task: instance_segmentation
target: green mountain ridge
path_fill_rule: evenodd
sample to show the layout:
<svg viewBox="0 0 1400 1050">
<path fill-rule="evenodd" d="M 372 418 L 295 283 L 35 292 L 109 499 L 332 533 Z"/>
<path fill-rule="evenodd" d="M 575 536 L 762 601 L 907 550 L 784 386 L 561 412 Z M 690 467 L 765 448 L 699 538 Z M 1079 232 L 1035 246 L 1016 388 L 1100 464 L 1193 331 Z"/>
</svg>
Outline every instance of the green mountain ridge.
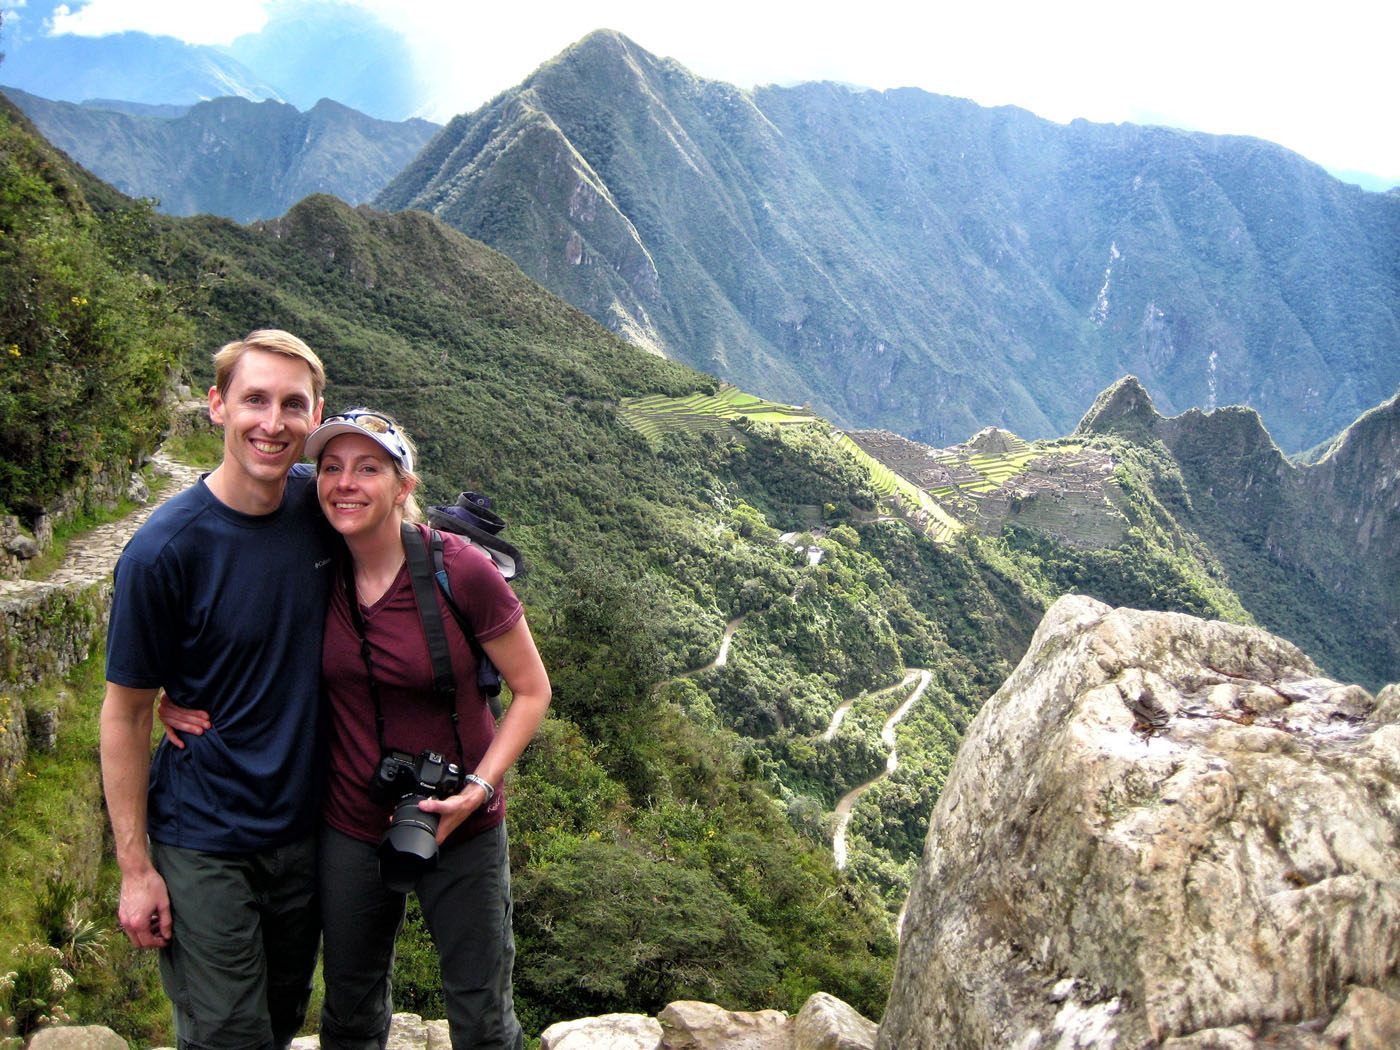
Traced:
<svg viewBox="0 0 1400 1050">
<path fill-rule="evenodd" d="M 1303 621 L 1310 592 L 1284 593 L 1266 610 L 1236 580 L 1268 579 L 1267 562 L 1245 541 L 1222 555 L 1211 543 L 1232 537 L 1225 513 L 1205 514 L 1203 490 L 1257 477 L 1248 467 L 1274 447 L 1266 435 L 1226 447 L 1215 476 L 1200 439 L 1197 460 L 1181 461 L 1141 411 L 1142 435 L 1114 431 L 1132 383 L 1105 397 L 1083 434 L 1034 446 L 1041 457 L 1073 457 L 1086 445 L 1111 455 L 1123 538 L 1114 546 L 1075 548 L 1019 523 L 929 538 L 895 486 L 823 419 L 742 418 L 644 433 L 627 414 L 666 401 L 753 406 L 704 374 L 637 350 L 537 284 L 506 256 L 419 211 L 383 212 L 317 194 L 267 223 L 162 216 L 121 197 L 33 137 L 21 116 L 3 113 L 0 274 L 21 289 L 36 266 L 71 242 L 97 254 L 104 284 L 55 286 L 51 313 L 7 315 L 0 345 L 23 342 L 25 356 L 4 363 L 2 392 L 72 397 L 119 421 L 128 395 L 153 415 L 170 380 L 162 357 L 152 363 L 146 331 L 164 333 L 157 348 L 182 347 L 195 386 L 208 383 L 208 352 L 233 336 L 271 323 L 303 335 L 327 360 L 330 408 L 365 403 L 394 412 L 420 440 L 427 498 L 440 503 L 468 486 L 491 494 L 534 569 L 520 589 L 557 692 L 552 714 L 510 783 L 518 948 L 516 991 L 521 1017 L 532 1032 L 555 1020 L 622 1010 L 652 1013 L 671 998 L 701 998 L 737 1008 L 794 1007 L 820 988 L 878 1018 L 889 986 L 897 914 L 939 790 L 967 722 L 1017 662 L 1051 598 L 1072 589 L 1116 603 L 1246 621 L 1279 611 Z M 1381 406 L 1336 445 L 1313 532 L 1321 543 L 1352 501 L 1393 522 L 1393 407 Z M 33 519 L 32 502 L 70 474 L 21 490 L 51 465 L 15 455 L 26 435 L 60 426 L 43 398 L 8 402 L 0 459 L 25 468 L 0 486 L 0 506 Z M 931 684 L 896 729 L 899 768 L 861 795 L 849 828 L 850 865 L 836 872 L 830 842 L 834 802 L 885 768 L 880 729 L 908 668 L 927 669 Z M 136 962 L 79 971 L 72 1013 L 128 1028 L 144 1013 L 130 1008 Z M 399 1006 L 432 1016 L 441 1008 L 427 933 L 412 922 L 400 945 Z M 124 377 L 75 394 L 63 368 L 33 368 L 36 331 Z M 36 884 L 0 938 L 38 938 L 42 877 L 16 858 L 6 862 Z M 1395 677 L 1396 663 L 1354 651 L 1361 635 L 1318 657 L 1327 666 L 1349 659 Z M 112 457 L 139 461 L 157 436 L 154 423 L 130 434 Z M 111 314 L 98 331 L 72 301 L 83 293 Z M 1239 415 L 1228 410 L 1175 426 L 1196 435 Z M 93 915 L 111 916 L 101 885 L 83 886 Z M 713 663 L 728 624 L 742 618 L 723 665 Z M 72 217 L 72 234 L 48 217 L 55 208 Z M 975 441 L 962 455 L 990 469 Z M 849 700 L 852 714 L 833 730 L 835 710 Z M 1016 473 L 990 480 L 994 488 L 1018 485 Z M 1379 552 L 1390 532 L 1367 533 Z M 104 288 L 140 289 L 108 300 Z"/>
<path fill-rule="evenodd" d="M 161 211 L 177 215 L 212 213 L 243 221 L 279 216 L 304 196 L 328 192 L 352 204 L 371 199 L 392 174 L 408 163 L 439 128 L 424 120 L 380 121 L 325 98 L 303 113 L 287 103 L 227 97 L 183 107 L 173 114 L 158 115 L 155 107 L 105 108 L 101 105 L 51 101 L 10 87 L 3 90 L 53 143 L 99 177 L 131 196 L 157 198 Z"/>
<path fill-rule="evenodd" d="M 1337 671 L 1374 688 L 1395 678 L 1400 668 L 1400 490 L 1394 469 L 1400 462 L 1400 393 L 1369 411 L 1330 441 L 1313 463 L 1293 463 L 1277 448 L 1256 412 L 1235 406 L 1204 414 L 1195 409 L 1169 419 L 1158 414 L 1144 387 L 1130 376 L 1104 393 L 1085 416 L 1076 435 L 1119 435 L 1143 444 L 1162 443 L 1182 470 L 1187 522 L 1224 561 L 1238 591 L 1266 627 L 1290 639 Z"/>
<path fill-rule="evenodd" d="M 1054 124 L 1012 107 L 990 109 L 916 90 L 856 91 L 826 83 L 747 91 L 700 78 L 615 33 L 598 31 L 474 113 L 457 117 L 376 199 L 383 208 L 420 208 L 509 254 L 535 279 L 629 339 L 772 399 L 811 405 L 838 424 L 889 429 L 937 446 L 992 423 L 1035 438 L 1067 432 L 1095 394 L 1125 372 L 1142 376 L 1169 409 L 1240 403 L 1255 406 L 1287 449 L 1312 445 L 1391 393 L 1399 381 L 1400 199 L 1341 184 L 1304 159 L 1266 142 L 1128 125 Z"/>
</svg>

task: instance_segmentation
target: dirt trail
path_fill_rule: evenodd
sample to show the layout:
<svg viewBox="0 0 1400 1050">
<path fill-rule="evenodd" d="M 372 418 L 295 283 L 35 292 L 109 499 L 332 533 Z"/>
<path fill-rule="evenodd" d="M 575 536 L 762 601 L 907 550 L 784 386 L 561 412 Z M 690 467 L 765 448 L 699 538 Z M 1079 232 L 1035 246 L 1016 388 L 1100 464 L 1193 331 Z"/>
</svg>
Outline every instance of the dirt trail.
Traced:
<svg viewBox="0 0 1400 1050">
<path fill-rule="evenodd" d="M 135 532 L 162 502 L 192 484 L 200 476 L 200 469 L 176 462 L 159 451 L 150 460 L 156 472 L 171 479 L 159 497 L 140 507 L 122 519 L 95 528 L 68 541 L 63 562 L 45 578 L 36 580 L 21 579 L 0 581 L 0 599 L 20 598 L 58 587 L 85 587 L 110 576 L 120 553 Z"/>
<path fill-rule="evenodd" d="M 896 746 L 895 728 L 925 691 L 931 680 L 930 671 L 912 668 L 904 681 L 906 685 L 916 675 L 920 682 L 904 702 L 890 714 L 881 731 L 881 740 L 889 749 L 885 770 L 871 780 L 854 788 L 839 801 L 836 808 L 837 823 L 833 841 L 833 854 L 838 871 L 845 868 L 848 858 L 846 837 L 854 806 L 862 794 L 897 769 L 898 761 Z M 833 715 L 833 725 L 829 731 L 832 735 L 843 712 L 838 708 L 837 715 Z"/>
</svg>

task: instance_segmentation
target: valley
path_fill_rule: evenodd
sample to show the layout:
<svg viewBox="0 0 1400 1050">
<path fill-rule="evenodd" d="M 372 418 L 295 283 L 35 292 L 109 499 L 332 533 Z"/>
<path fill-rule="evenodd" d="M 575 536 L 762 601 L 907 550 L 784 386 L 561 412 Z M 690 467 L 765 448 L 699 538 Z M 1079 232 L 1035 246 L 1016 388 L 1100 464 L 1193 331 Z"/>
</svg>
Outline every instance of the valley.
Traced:
<svg viewBox="0 0 1400 1050">
<path fill-rule="evenodd" d="M 1151 129 L 1052 128 L 1015 110 L 987 114 L 921 93 L 855 93 L 831 84 L 738 93 L 603 33 L 580 43 L 515 91 L 442 130 L 368 208 L 317 191 L 248 224 L 160 213 L 72 165 L 7 104 L 0 108 L 0 419 L 4 572 L 15 575 L 59 517 L 110 501 L 172 426 L 173 389 L 208 387 L 212 348 L 269 323 L 299 333 L 325 357 L 329 409 L 364 403 L 393 413 L 419 440 L 429 501 L 469 488 L 491 494 L 533 570 L 518 587 L 556 689 L 553 710 L 511 782 L 511 850 L 517 898 L 517 1007 L 530 1032 L 562 1019 L 697 999 L 792 1011 L 821 989 L 878 1019 L 894 977 L 898 924 L 936 806 L 968 727 L 1023 657 L 1046 610 L 1063 595 L 1268 629 L 1304 648 L 1324 673 L 1372 687 L 1400 678 L 1400 410 L 1395 363 L 1388 233 L 1361 247 L 1348 230 L 1397 228 L 1393 202 L 1339 190 L 1275 150 L 1278 200 L 1259 202 L 1236 143 Z M 95 784 L 89 724 L 100 695 L 101 580 L 60 609 L 4 582 L 5 728 L 58 709 L 62 778 Z M 0 949 L 55 938 L 54 908 L 101 929 L 115 909 L 96 796 L 73 805 L 73 830 L 27 852 L 47 827 L 26 820 L 46 758 L 11 743 L 0 749 L 12 901 L 0 921 Z M 107 942 L 75 966 L 70 1012 L 105 1019 L 140 1044 L 167 1038 L 152 971 Z M 442 1017 L 441 980 L 422 916 L 411 910 L 394 976 L 400 1008 Z M 872 158 L 905 167 L 932 141 L 972 154 L 971 165 L 894 186 Z M 32 627 L 81 626 L 73 667 L 24 663 Z M 654 152 L 658 115 L 636 101 L 640 84 L 696 146 L 685 174 Z M 1164 181 L 1137 196 L 1145 156 L 1207 172 L 1180 199 Z M 1157 237 L 1184 220 L 1239 228 L 1237 259 L 1203 235 L 1187 245 Z M 1245 308 L 1214 298 L 1228 272 L 1256 294 Z M 1300 228 L 1288 215 L 1349 215 L 1336 226 Z M 468 163 L 472 193 L 455 193 L 450 161 Z M 1064 164 L 1097 189 L 1086 198 L 1061 179 Z M 1295 283 L 1298 272 L 1325 273 L 1325 295 Z M 892 268 L 894 256 L 922 259 L 918 280 Z M 1264 367 L 1245 352 L 1263 339 L 1278 350 Z M 1319 244 L 1354 267 L 1314 266 Z M 521 196 L 518 170 L 534 173 L 538 195 Z M 1327 303 L 1362 303 L 1344 325 Z M 706 289 L 704 302 L 676 299 L 679 287 Z M 1304 463 L 1279 447 L 1318 446 Z M 1157 288 L 1190 288 L 1170 305 Z"/>
</svg>

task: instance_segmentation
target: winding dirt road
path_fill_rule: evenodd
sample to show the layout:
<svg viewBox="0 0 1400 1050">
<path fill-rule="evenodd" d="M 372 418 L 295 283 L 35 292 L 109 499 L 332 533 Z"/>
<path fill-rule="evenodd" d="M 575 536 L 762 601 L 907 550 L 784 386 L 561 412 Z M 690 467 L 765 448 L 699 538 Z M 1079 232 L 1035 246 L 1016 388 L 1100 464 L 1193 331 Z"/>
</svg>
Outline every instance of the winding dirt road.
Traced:
<svg viewBox="0 0 1400 1050">
<path fill-rule="evenodd" d="M 890 714 L 881 731 L 881 740 L 889 749 L 885 770 L 871 780 L 854 788 L 839 800 L 836 809 L 837 822 L 833 840 L 833 854 L 838 870 L 844 870 L 848 859 L 846 837 L 854 806 L 862 794 L 897 769 L 898 761 L 896 746 L 895 728 L 925 691 L 931 680 L 930 671 L 911 669 L 902 684 L 907 684 L 917 676 L 919 683 L 906 700 Z M 849 705 L 847 701 L 833 716 L 833 723 L 824 739 L 830 739 Z"/>
</svg>

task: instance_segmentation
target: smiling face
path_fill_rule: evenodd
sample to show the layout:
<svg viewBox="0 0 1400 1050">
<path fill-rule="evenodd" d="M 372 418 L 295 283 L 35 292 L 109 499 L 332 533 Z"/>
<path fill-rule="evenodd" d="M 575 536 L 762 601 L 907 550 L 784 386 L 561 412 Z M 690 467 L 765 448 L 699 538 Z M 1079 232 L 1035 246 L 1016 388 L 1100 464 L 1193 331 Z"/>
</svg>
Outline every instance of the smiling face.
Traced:
<svg viewBox="0 0 1400 1050">
<path fill-rule="evenodd" d="M 279 505 L 289 469 L 301 458 L 308 434 L 320 421 L 321 404 L 315 397 L 310 367 L 298 358 L 260 350 L 249 350 L 240 358 L 225 391 L 209 390 L 210 419 L 224 427 L 224 459 L 208 483 L 222 501 L 246 513 L 267 513 Z"/>
<path fill-rule="evenodd" d="M 413 480 L 400 477 L 389 454 L 371 438 L 352 434 L 345 434 L 329 440 L 320 456 L 317 477 L 318 496 L 323 513 L 334 528 L 348 539 L 397 534 L 404 504 L 415 485 Z"/>
</svg>

